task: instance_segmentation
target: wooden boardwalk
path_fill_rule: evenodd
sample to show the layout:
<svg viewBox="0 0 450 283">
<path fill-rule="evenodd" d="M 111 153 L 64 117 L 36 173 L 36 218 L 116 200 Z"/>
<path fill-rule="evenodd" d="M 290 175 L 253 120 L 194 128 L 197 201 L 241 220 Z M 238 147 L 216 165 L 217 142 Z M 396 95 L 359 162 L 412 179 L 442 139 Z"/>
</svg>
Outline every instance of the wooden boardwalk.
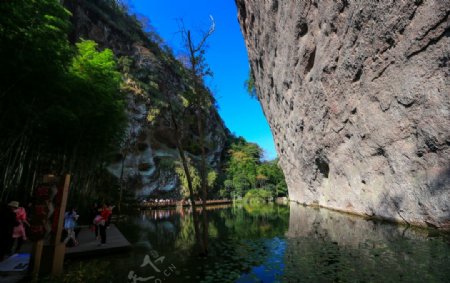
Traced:
<svg viewBox="0 0 450 283">
<path fill-rule="evenodd" d="M 30 258 L 30 253 L 21 253 L 19 254 L 15 254 L 6 259 L 0 263 L 0 282 L 5 283 L 14 283 L 19 282 L 25 278 L 27 274 L 27 271 Z"/>
<path fill-rule="evenodd" d="M 127 251 L 131 249 L 131 245 L 114 224 L 112 224 L 106 229 L 107 239 L 105 245 L 99 246 L 100 241 L 95 239 L 94 232 L 87 228 L 82 228 L 78 236 L 79 245 L 74 247 L 66 247 L 66 258 L 85 257 L 89 257 L 102 255 L 114 253 Z"/>
<path fill-rule="evenodd" d="M 78 235 L 79 245 L 74 247 L 66 247 L 66 251 L 65 258 L 68 259 L 84 257 L 90 257 L 101 256 L 109 254 L 128 251 L 131 249 L 131 245 L 114 224 L 111 224 L 107 231 L 107 236 L 106 245 L 98 246 L 100 241 L 95 239 L 94 232 L 87 227 L 83 227 Z M 14 255 L 0 263 L 0 282 L 12 282 L 10 283 L 18 282 L 26 276 L 30 257 L 30 252 L 32 248 L 32 244 L 30 242 L 26 242 L 22 249 L 22 253 Z"/>
</svg>

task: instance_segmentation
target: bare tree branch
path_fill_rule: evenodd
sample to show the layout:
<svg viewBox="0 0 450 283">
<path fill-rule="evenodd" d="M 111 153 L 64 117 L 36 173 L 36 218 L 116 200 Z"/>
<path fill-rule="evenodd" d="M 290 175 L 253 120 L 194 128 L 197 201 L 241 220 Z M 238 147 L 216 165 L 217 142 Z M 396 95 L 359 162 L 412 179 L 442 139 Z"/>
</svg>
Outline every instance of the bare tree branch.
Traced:
<svg viewBox="0 0 450 283">
<path fill-rule="evenodd" d="M 215 25 L 215 21 L 212 15 L 210 15 L 211 24 L 209 30 L 203 34 L 201 41 L 197 44 L 193 50 L 196 53 L 202 50 L 203 47 L 207 39 L 214 33 L 216 24 Z"/>
</svg>

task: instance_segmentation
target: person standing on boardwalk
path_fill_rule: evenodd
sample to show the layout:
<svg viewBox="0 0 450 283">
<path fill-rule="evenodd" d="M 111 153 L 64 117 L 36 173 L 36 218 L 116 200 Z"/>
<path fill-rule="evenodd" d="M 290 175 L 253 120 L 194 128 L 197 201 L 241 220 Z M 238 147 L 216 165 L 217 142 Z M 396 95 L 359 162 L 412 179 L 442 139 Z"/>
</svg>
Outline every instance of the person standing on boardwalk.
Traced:
<svg viewBox="0 0 450 283">
<path fill-rule="evenodd" d="M 115 206 L 113 205 L 108 205 L 107 209 L 108 209 L 110 213 L 109 214 L 108 218 L 106 222 L 106 227 L 110 228 L 109 227 L 111 222 L 112 216 L 112 212 Z"/>
<path fill-rule="evenodd" d="M 12 238 L 14 227 L 19 224 L 16 219 L 15 209 L 16 208 L 5 204 L 1 206 L 0 210 L 0 263 L 4 258 L 11 250 L 13 242 L 13 238 Z"/>
<path fill-rule="evenodd" d="M 67 236 L 64 241 L 64 242 L 67 246 L 70 240 L 72 240 L 72 242 L 71 246 L 76 246 L 78 245 L 78 241 L 76 238 L 75 229 L 77 225 L 77 221 L 79 217 L 77 213 L 75 208 L 71 208 L 68 212 L 65 213 L 64 228 L 67 232 Z"/>
<path fill-rule="evenodd" d="M 108 207 L 104 204 L 100 212 L 100 218 L 98 218 L 98 225 L 101 239 L 101 243 L 98 245 L 101 246 L 105 244 L 106 244 L 106 227 L 108 219 L 112 212 L 111 211 Z"/>
<path fill-rule="evenodd" d="M 18 225 L 14 227 L 12 237 L 13 237 L 13 241 L 17 239 L 17 244 L 15 249 L 15 253 L 18 253 L 23 243 L 27 238 L 24 225 L 30 226 L 29 222 L 27 220 L 27 215 L 25 210 L 23 207 L 19 207 L 19 203 L 17 201 L 13 201 L 9 203 L 9 206 L 15 208 L 16 220 L 18 223 Z"/>
<path fill-rule="evenodd" d="M 99 238 L 99 228 L 97 223 L 98 221 L 98 217 L 100 217 L 100 210 L 98 205 L 95 202 L 91 208 L 91 213 L 90 218 L 92 221 L 92 225 L 95 236 L 95 239 L 98 240 Z"/>
</svg>

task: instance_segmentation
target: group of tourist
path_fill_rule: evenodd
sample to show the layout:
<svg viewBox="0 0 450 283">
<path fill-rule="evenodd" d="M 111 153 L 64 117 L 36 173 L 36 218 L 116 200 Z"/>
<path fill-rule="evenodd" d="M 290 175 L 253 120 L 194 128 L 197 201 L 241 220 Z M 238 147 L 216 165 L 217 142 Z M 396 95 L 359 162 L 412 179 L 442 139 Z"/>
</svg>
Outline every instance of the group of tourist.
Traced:
<svg viewBox="0 0 450 283">
<path fill-rule="evenodd" d="M 174 199 L 155 199 L 149 198 L 151 199 L 145 199 L 141 200 L 141 205 L 146 206 L 157 206 L 176 205 L 180 204 L 183 205 L 189 205 L 191 204 L 191 200 L 190 199 L 186 200 L 181 200 L 181 201 Z M 202 201 L 199 199 L 195 202 L 200 201 L 198 202 Z"/>
<path fill-rule="evenodd" d="M 167 204 L 171 203 L 176 202 L 176 200 L 166 199 L 147 199 L 149 200 L 144 199 L 143 198 L 142 203 L 146 203 Z"/>
<path fill-rule="evenodd" d="M 27 217 L 27 213 L 24 207 L 19 206 L 19 202 L 15 201 L 11 201 L 6 205 L 2 205 L 0 209 L 0 261 L 2 261 L 8 256 L 19 253 L 24 241 L 27 240 L 27 229 L 30 225 Z M 95 234 L 95 239 L 99 241 L 98 247 L 106 244 L 106 231 L 110 224 L 112 213 L 114 206 L 110 205 L 104 205 L 100 207 L 94 205 L 91 217 L 91 222 L 92 228 Z M 79 244 L 78 233 L 80 230 L 77 223 L 79 216 L 75 208 L 71 208 L 65 213 L 64 222 L 65 235 L 63 237 L 64 244 L 69 247 L 77 246 Z"/>
<path fill-rule="evenodd" d="M 96 204 L 94 204 L 91 210 L 91 227 L 94 232 L 96 240 L 100 240 L 98 246 L 102 246 L 106 244 L 106 231 L 109 226 L 111 221 L 112 213 L 114 206 L 105 204 L 100 207 Z M 77 213 L 75 208 L 71 208 L 65 215 L 65 219 L 64 228 L 67 233 L 67 235 L 64 241 L 67 246 L 77 246 L 79 242 L 77 237 L 79 229 L 77 229 L 77 221 L 79 217 Z"/>
<path fill-rule="evenodd" d="M 96 240 L 100 240 L 98 246 L 102 246 L 106 244 L 106 231 L 110 224 L 112 215 L 112 211 L 115 206 L 105 204 L 101 207 L 97 206 L 97 204 L 94 204 L 91 211 L 92 229 L 94 232 Z M 72 208 L 65 215 L 65 220 L 64 227 L 67 233 L 67 237 L 65 238 L 64 243 L 69 246 L 77 246 L 79 243 L 77 236 L 78 232 L 76 228 L 79 216 L 76 211 L 76 209 Z"/>
<path fill-rule="evenodd" d="M 19 202 L 15 201 L 12 201 L 7 204 L 7 206 L 1 206 L 0 219 L 0 262 L 7 256 L 15 253 L 19 253 L 23 243 L 27 238 L 25 230 L 25 225 L 29 227 L 30 225 L 27 219 L 27 214 L 25 208 L 19 206 Z M 14 244 L 15 248 L 13 250 Z"/>
<path fill-rule="evenodd" d="M 112 213 L 114 206 L 110 205 L 102 204 L 104 205 L 100 208 L 95 203 L 93 207 L 92 206 L 91 217 L 93 225 L 93 229 L 95 234 L 95 238 L 100 241 L 99 246 L 102 246 L 106 244 L 106 231 L 109 226 L 111 221 Z"/>
</svg>

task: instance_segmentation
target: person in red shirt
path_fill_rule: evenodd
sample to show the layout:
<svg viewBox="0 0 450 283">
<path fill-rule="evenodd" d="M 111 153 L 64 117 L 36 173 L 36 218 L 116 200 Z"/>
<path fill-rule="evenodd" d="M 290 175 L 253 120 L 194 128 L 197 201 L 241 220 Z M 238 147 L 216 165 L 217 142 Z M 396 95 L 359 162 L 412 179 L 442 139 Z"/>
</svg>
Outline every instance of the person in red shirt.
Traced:
<svg viewBox="0 0 450 283">
<path fill-rule="evenodd" d="M 15 249 L 15 253 L 19 253 L 19 252 L 24 241 L 27 240 L 27 237 L 24 224 L 26 224 L 29 228 L 30 224 L 27 220 L 26 210 L 22 207 L 19 207 L 19 203 L 17 201 L 13 201 L 8 204 L 16 209 L 14 211 L 16 214 L 16 220 L 19 224 L 18 226 L 14 227 L 13 234 L 12 236 L 15 241 L 17 238 L 17 245 Z"/>
<path fill-rule="evenodd" d="M 106 227 L 109 228 L 111 221 L 112 217 L 112 213 L 115 206 L 114 205 L 110 205 L 106 208 L 108 209 L 110 213 L 106 221 Z"/>
<path fill-rule="evenodd" d="M 98 245 L 101 246 L 106 244 L 106 229 L 107 225 L 106 225 L 109 218 L 112 213 L 112 211 L 104 204 L 100 212 L 101 219 L 100 217 L 99 219 L 98 224 L 100 235 L 101 241 L 102 242 Z"/>
</svg>

